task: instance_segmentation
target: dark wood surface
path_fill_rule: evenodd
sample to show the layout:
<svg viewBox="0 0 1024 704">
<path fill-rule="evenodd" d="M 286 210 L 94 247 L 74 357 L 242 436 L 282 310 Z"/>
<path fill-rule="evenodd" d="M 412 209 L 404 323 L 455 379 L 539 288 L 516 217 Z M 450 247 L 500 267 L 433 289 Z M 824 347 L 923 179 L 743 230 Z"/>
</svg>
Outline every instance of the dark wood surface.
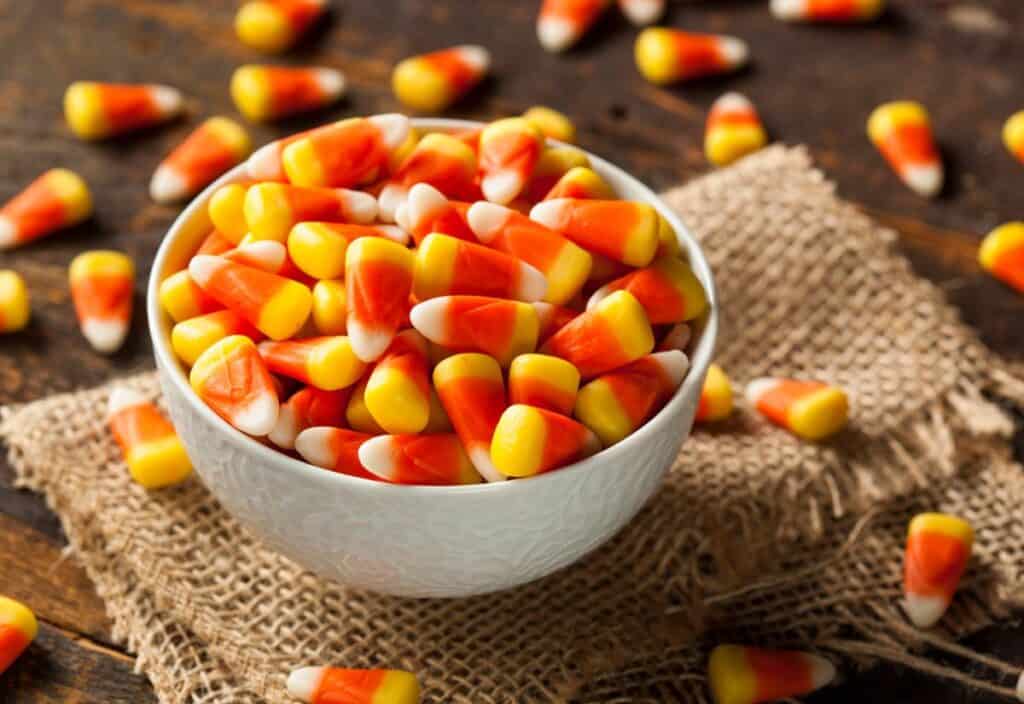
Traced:
<svg viewBox="0 0 1024 704">
<path fill-rule="evenodd" d="M 920 273 L 939 284 L 990 346 L 1005 355 L 1024 357 L 1024 299 L 979 272 L 974 256 L 981 234 L 1002 221 L 1024 218 L 1024 169 L 1002 149 L 999 133 L 1005 117 L 1024 106 L 1024 3 L 1015 0 L 894 0 L 880 23 L 866 27 L 785 26 L 769 17 L 766 0 L 715 0 L 674 4 L 666 23 L 694 30 L 732 33 L 751 42 L 754 65 L 735 76 L 661 90 L 641 82 L 631 61 L 635 30 L 611 12 L 577 48 L 563 57 L 543 54 L 533 38 L 533 0 L 347 0 L 300 48 L 279 60 L 283 63 L 314 62 L 343 69 L 350 81 L 350 95 L 339 106 L 315 115 L 251 129 L 257 143 L 336 116 L 398 109 L 388 87 L 391 66 L 405 55 L 461 42 L 484 43 L 495 55 L 495 76 L 449 114 L 484 119 L 518 112 L 538 102 L 566 111 L 578 123 L 581 144 L 631 170 L 657 189 L 706 172 L 700 141 L 708 103 L 727 88 L 751 95 L 776 141 L 807 144 L 841 193 L 899 232 L 901 247 Z M 0 339 L 0 403 L 20 402 L 92 384 L 152 364 L 140 314 L 126 348 L 108 360 L 92 353 L 77 332 L 66 286 L 66 265 L 84 248 L 109 247 L 125 250 L 137 259 L 139 301 L 155 246 L 179 209 L 151 204 L 146 194 L 149 175 L 162 156 L 205 114 L 235 114 L 226 87 L 235 66 L 264 59 L 235 40 L 231 27 L 235 4 L 226 0 L 0 0 L 0 200 L 4 200 L 46 168 L 65 165 L 82 173 L 94 190 L 97 215 L 92 221 L 25 249 L 0 255 L 0 268 L 16 268 L 27 278 L 33 297 L 33 323 L 26 333 Z M 9 468 L 0 459 L 0 591 L 31 603 L 43 624 L 37 644 L 0 679 L 0 704 L 146 702 L 155 700 L 143 676 L 132 674 L 132 659 L 113 644 L 102 604 L 82 571 L 62 556 L 63 537 L 57 520 L 38 497 L 12 488 Z M 165 127 L 105 144 L 85 144 L 74 139 L 62 121 L 61 98 L 66 85 L 76 79 L 165 82 L 180 87 L 189 95 L 190 117 Z M 900 185 L 864 137 L 865 117 L 879 101 L 910 97 L 929 105 L 946 160 L 949 184 L 940 198 L 925 202 Z M 865 691 L 882 702 L 988 702 L 992 698 L 891 668 L 877 668 L 816 696 L 815 702 L 858 702 Z M 1008 625 L 974 636 L 973 645 L 1019 662 L 1024 660 L 1024 629 Z"/>
</svg>

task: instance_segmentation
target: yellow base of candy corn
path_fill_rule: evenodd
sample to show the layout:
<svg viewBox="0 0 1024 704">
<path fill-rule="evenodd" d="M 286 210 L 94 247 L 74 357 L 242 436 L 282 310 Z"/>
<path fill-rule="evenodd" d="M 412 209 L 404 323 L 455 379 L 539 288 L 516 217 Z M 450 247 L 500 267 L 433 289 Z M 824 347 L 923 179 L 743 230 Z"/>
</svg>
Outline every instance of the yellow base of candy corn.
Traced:
<svg viewBox="0 0 1024 704">
<path fill-rule="evenodd" d="M 364 401 L 375 422 L 389 434 L 404 434 L 419 433 L 427 425 L 430 415 L 429 398 L 425 398 L 422 389 L 409 377 L 394 369 L 386 368 L 377 368 L 370 376 L 364 394 Z"/>
<path fill-rule="evenodd" d="M 156 489 L 173 485 L 182 482 L 192 474 L 191 462 L 178 436 L 171 436 L 162 440 L 149 442 L 132 450 L 128 457 L 127 462 L 132 479 L 146 489 Z"/>
<path fill-rule="evenodd" d="M 538 473 L 543 455 L 547 434 L 547 427 L 542 416 L 529 406 L 519 405 L 511 407 L 504 412 L 493 434 L 490 453 L 492 462 L 503 475 L 511 477 L 528 477 Z"/>
<path fill-rule="evenodd" d="M 13 626 L 17 630 L 23 634 L 28 641 L 34 640 L 38 633 L 38 623 L 32 611 L 21 603 L 8 597 L 0 596 L 0 624 Z"/>
<path fill-rule="evenodd" d="M 756 675 L 747 662 L 743 649 L 739 646 L 723 645 L 715 648 L 710 657 L 708 668 L 708 679 L 716 704 L 750 704 L 757 700 L 757 682 Z"/>
<path fill-rule="evenodd" d="M 28 291 L 24 281 L 16 272 L 8 270 L 4 271 L 0 270 L 0 333 L 6 333 L 15 332 L 26 327 L 30 318 L 30 301 Z"/>
<path fill-rule="evenodd" d="M 820 440 L 836 433 L 846 425 L 848 419 L 849 407 L 847 395 L 840 389 L 832 387 L 823 389 L 798 400 L 793 405 L 788 414 L 790 430 L 795 434 L 808 440 Z"/>
<path fill-rule="evenodd" d="M 605 447 L 615 444 L 631 434 L 635 429 L 632 422 L 624 412 L 612 388 L 599 378 L 580 389 L 573 415 L 598 436 Z"/>
<path fill-rule="evenodd" d="M 325 390 L 336 390 L 350 386 L 358 381 L 366 369 L 366 364 L 355 356 L 348 337 L 340 336 L 319 344 L 310 357 L 306 365 L 312 386 Z"/>
<path fill-rule="evenodd" d="M 724 166 L 760 149 L 767 143 L 767 135 L 760 126 L 750 125 L 737 125 L 713 130 L 705 139 L 705 155 L 709 162 L 716 166 Z"/>
<path fill-rule="evenodd" d="M 731 413 L 733 408 L 733 393 L 730 381 L 724 371 L 717 364 L 711 364 L 708 369 L 703 388 L 702 397 L 706 405 L 707 412 L 702 421 L 713 422 L 726 419 Z"/>
</svg>

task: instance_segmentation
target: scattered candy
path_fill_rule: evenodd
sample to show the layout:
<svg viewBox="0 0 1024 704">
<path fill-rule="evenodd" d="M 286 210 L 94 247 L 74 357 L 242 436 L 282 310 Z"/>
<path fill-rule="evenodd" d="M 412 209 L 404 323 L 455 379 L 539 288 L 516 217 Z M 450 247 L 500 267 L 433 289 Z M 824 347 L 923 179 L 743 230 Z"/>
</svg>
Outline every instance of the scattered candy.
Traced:
<svg viewBox="0 0 1024 704">
<path fill-rule="evenodd" d="M 222 116 L 208 119 L 177 147 L 169 155 L 158 167 L 150 181 L 150 194 L 154 201 L 161 203 L 175 202 L 193 196 L 229 169 L 242 162 L 251 151 L 251 142 L 245 130 L 235 122 Z"/>
<path fill-rule="evenodd" d="M 537 35 L 542 47 L 551 52 L 561 52 L 571 47 L 580 40 L 610 4 L 610 0 L 543 0 L 536 24 Z"/>
<path fill-rule="evenodd" d="M 88 218 L 92 213 L 92 198 L 88 187 L 82 178 L 70 170 L 58 168 L 45 172 L 0 208 L 0 251 L 14 248 L 50 234 L 60 229 L 74 225 Z"/>
<path fill-rule="evenodd" d="M 985 238 L 979 250 L 979 262 L 984 269 L 1020 292 L 1024 293 L 1024 222 L 1010 222 L 995 228 Z"/>
<path fill-rule="evenodd" d="M 35 616 L 30 609 L 19 602 L 7 597 L 0 595 L 0 675 L 2 675 L 28 647 L 35 638 L 38 632 L 38 624 Z"/>
<path fill-rule="evenodd" d="M 606 200 L 614 198 L 614 192 L 601 176 L 588 167 L 581 166 L 572 168 L 561 177 L 544 197 L 544 201 L 562 198 Z"/>
<path fill-rule="evenodd" d="M 490 123 L 481 133 L 479 151 L 480 186 L 486 200 L 506 205 L 518 196 L 526 185 L 537 163 L 544 145 L 544 138 L 541 132 L 524 118 L 506 118 Z"/>
<path fill-rule="evenodd" d="M 340 188 L 360 185 L 374 180 L 388 160 L 389 154 L 404 142 L 409 133 L 410 123 L 407 117 L 397 114 L 383 114 L 365 118 L 353 118 L 311 131 L 283 148 L 281 157 L 285 173 L 292 184 L 305 187 L 327 187 Z"/>
<path fill-rule="evenodd" d="M 576 143 L 576 127 L 567 116 L 551 108 L 544 106 L 533 106 L 523 113 L 522 117 L 542 133 L 545 137 L 567 143 Z"/>
<path fill-rule="evenodd" d="M 559 198 L 538 203 L 530 212 L 530 218 L 563 235 L 585 249 L 595 252 L 632 266 L 645 267 L 652 261 L 659 245 L 658 229 L 660 225 L 657 212 L 650 204 L 632 201 Z"/>
<path fill-rule="evenodd" d="M 704 140 L 705 157 L 715 166 L 725 166 L 763 147 L 767 142 L 767 135 L 755 107 L 744 95 L 734 92 L 729 92 L 718 98 L 712 105 L 708 117 Z"/>
<path fill-rule="evenodd" d="M 128 387 L 118 386 L 113 389 L 109 397 L 107 419 L 114 437 L 121 450 L 133 480 L 147 489 L 156 489 L 180 483 L 193 473 L 191 462 L 173 426 L 160 412 L 154 404 L 148 401 L 138 392 Z"/>
<path fill-rule="evenodd" d="M 341 280 L 319 280 L 313 288 L 312 318 L 317 331 L 322 335 L 341 335 L 346 333 L 346 326 L 347 312 L 345 283 Z"/>
<path fill-rule="evenodd" d="M 10 270 L 0 270 L 0 334 L 17 332 L 25 328 L 29 321 L 31 313 L 28 289 L 23 279 L 17 272 Z"/>
<path fill-rule="evenodd" d="M 540 354 L 521 354 L 512 361 L 508 374 L 509 400 L 512 404 L 523 404 L 545 409 L 565 415 L 570 415 L 575 407 L 580 380 L 579 372 L 571 363 L 561 358 Z"/>
<path fill-rule="evenodd" d="M 651 83 L 662 85 L 710 75 L 732 72 L 745 65 L 749 58 L 749 48 L 743 40 L 729 36 L 690 33 L 678 30 L 663 28 L 649 28 L 640 33 L 635 43 L 635 58 L 639 71 Z"/>
<path fill-rule="evenodd" d="M 914 517 L 909 526 L 904 565 L 904 588 L 905 600 L 902 605 L 912 623 L 919 628 L 929 628 L 939 621 L 948 608 L 967 565 L 973 545 L 974 535 L 971 525 L 962 519 L 950 515 L 935 513 L 924 513 Z"/>
<path fill-rule="evenodd" d="M 119 252 L 104 250 L 97 250 L 82 253 L 75 257 L 69 266 L 69 279 L 72 299 L 83 335 L 96 351 L 106 354 L 113 353 L 122 346 L 130 327 L 132 314 L 135 270 L 134 264 L 130 258 Z"/>
<path fill-rule="evenodd" d="M 528 301 L 542 300 L 546 292 L 547 282 L 542 273 L 522 260 L 502 252 L 441 234 L 431 234 L 422 241 L 416 252 L 413 292 L 417 299 L 423 301 L 433 297 L 449 295 L 474 295 Z"/>
<path fill-rule="evenodd" d="M 346 79 L 341 71 L 324 67 L 286 67 L 255 65 L 245 65 L 236 69 L 232 76 L 230 87 L 231 96 L 239 112 L 251 122 L 266 122 L 323 108 L 336 102 L 346 93 Z"/>
<path fill-rule="evenodd" d="M 245 220 L 244 211 L 244 201 L 248 188 L 248 184 L 232 183 L 220 187 L 213 193 L 208 204 L 208 214 L 214 226 L 221 236 L 236 246 L 248 233 L 248 226 Z"/>
<path fill-rule="evenodd" d="M 733 393 L 731 383 L 724 371 L 716 364 L 711 364 L 708 369 L 702 389 L 694 421 L 701 422 L 715 422 L 726 419 L 731 414 L 733 407 Z"/>
<path fill-rule="evenodd" d="M 409 297 L 413 284 L 414 255 L 405 247 L 384 238 L 364 237 L 351 242 L 346 253 L 346 304 L 348 312 L 346 326 L 354 351 L 359 358 L 367 362 L 374 361 L 384 353 L 407 316 L 409 309 Z"/>
<path fill-rule="evenodd" d="M 540 408 L 519 404 L 508 406 L 502 414 L 494 430 L 491 446 L 491 460 L 499 472 L 509 477 L 529 477 L 570 464 L 598 452 L 601 448 L 601 442 L 587 427 L 566 416 Z"/>
<path fill-rule="evenodd" d="M 708 680 L 716 704 L 754 704 L 795 697 L 810 693 L 831 683 L 835 677 L 835 668 L 831 662 L 817 655 L 795 651 L 767 650 L 736 645 L 719 645 L 711 652 L 708 668 Z"/>
<path fill-rule="evenodd" d="M 885 0 L 771 0 L 771 12 L 777 18 L 785 21 L 798 22 L 838 22 L 843 23 L 872 21 L 877 18 L 885 8 Z"/>
<path fill-rule="evenodd" d="M 396 335 L 385 353 L 380 357 L 369 376 L 363 394 L 364 403 L 376 423 L 389 434 L 409 434 L 422 432 L 429 420 L 431 391 L 429 358 L 426 341 L 417 330 L 404 330 Z"/>
<path fill-rule="evenodd" d="M 294 449 L 297 435 L 310 427 L 327 426 L 335 427 L 342 424 L 350 393 L 349 388 L 329 391 L 307 386 L 294 393 L 286 402 L 281 405 L 276 424 L 267 437 L 273 444 L 283 449 Z"/>
<path fill-rule="evenodd" d="M 450 350 L 462 352 L 482 352 L 495 358 L 505 368 L 517 355 L 532 352 L 536 347 L 540 323 L 536 310 L 529 304 L 516 301 L 479 296 L 457 295 L 432 298 L 416 305 L 410 312 L 411 324 L 429 340 Z"/>
<path fill-rule="evenodd" d="M 643 307 L 651 324 L 676 323 L 693 319 L 703 314 L 707 310 L 708 302 L 703 288 L 686 262 L 676 257 L 664 257 L 655 261 L 649 267 L 634 270 L 624 276 L 606 284 L 593 293 L 587 304 L 588 311 L 615 291 L 625 290 L 633 294 Z"/>
<path fill-rule="evenodd" d="M 935 143 L 928 113 L 921 104 L 910 101 L 899 101 L 884 104 L 876 108 L 870 115 L 867 125 L 868 136 L 906 185 L 921 196 L 935 197 L 942 188 L 944 176 L 943 164 Z"/>
<path fill-rule="evenodd" d="M 305 188 L 277 183 L 260 183 L 249 188 L 245 197 L 244 212 L 249 231 L 256 239 L 271 239 L 284 242 L 291 228 L 301 222 L 312 221 L 343 222 L 361 224 L 371 223 L 378 213 L 376 199 L 368 193 L 340 188 Z"/>
<path fill-rule="evenodd" d="M 365 364 L 355 356 L 348 338 L 344 336 L 310 338 L 299 340 L 265 341 L 258 344 L 258 350 L 268 369 L 272 372 L 292 378 L 318 389 L 333 391 L 350 386 L 358 381 L 365 370 Z"/>
<path fill-rule="evenodd" d="M 647 26 L 655 23 L 661 18 L 665 11 L 666 7 L 666 0 L 618 0 L 618 4 L 621 10 L 630 22 L 637 26 Z"/>
<path fill-rule="evenodd" d="M 279 398 L 274 381 L 253 341 L 244 335 L 230 335 L 213 344 L 198 357 L 190 372 L 190 384 L 198 396 L 219 416 L 239 430 L 252 436 L 264 436 L 274 428 L 279 412 Z"/>
<path fill-rule="evenodd" d="M 370 472 L 391 483 L 423 485 L 458 485 L 479 483 L 481 479 L 465 452 L 457 435 L 449 433 L 421 435 L 383 435 L 371 438 L 359 448 L 359 457 L 362 463 Z"/>
<path fill-rule="evenodd" d="M 497 470 L 491 459 L 491 440 L 499 420 L 507 406 L 505 390 L 501 369 L 496 360 L 486 355 L 477 353 L 461 353 L 449 357 L 436 364 L 433 374 L 435 389 L 468 455 L 479 474 L 488 482 L 501 481 L 506 477 Z"/>
<path fill-rule="evenodd" d="M 308 704 L 418 704 L 420 699 L 420 688 L 416 678 L 412 673 L 395 670 L 356 670 L 322 667 L 306 667 L 293 671 L 288 677 L 287 688 L 290 695 Z"/>
<path fill-rule="evenodd" d="M 364 433 L 337 427 L 316 426 L 300 431 L 294 441 L 295 449 L 301 457 L 311 464 L 339 473 L 366 479 L 376 479 L 376 476 L 366 470 L 359 459 L 359 447 L 372 436 Z"/>
<path fill-rule="evenodd" d="M 97 140 L 164 123 L 181 113 L 184 106 L 183 95 L 176 89 L 168 86 L 151 84 L 117 84 L 90 82 L 75 82 L 68 87 L 64 96 L 64 110 L 67 123 L 77 136 L 86 140 Z"/>
<path fill-rule="evenodd" d="M 815 381 L 798 381 L 787 379 L 761 378 L 750 382 L 746 390 L 747 401 L 772 422 L 807 440 L 821 440 L 836 433 L 846 425 L 849 411 L 849 403 L 846 393 L 839 388 Z"/>
<path fill-rule="evenodd" d="M 240 7 L 235 19 L 235 28 L 238 38 L 247 45 L 258 50 L 270 53 L 278 53 L 288 49 L 314 24 L 325 11 L 327 6 L 326 0 L 249 0 Z"/>
<path fill-rule="evenodd" d="M 204 351 L 220 340 L 231 335 L 244 335 L 254 340 L 262 337 L 258 331 L 233 310 L 217 310 L 217 311 L 181 320 L 172 329 L 171 337 L 172 347 L 180 359 L 188 366 L 192 366 Z"/>
<path fill-rule="evenodd" d="M 1024 164 L 1024 109 L 1009 117 L 1004 125 L 1002 134 L 1004 143 L 1009 152 Z"/>
<path fill-rule="evenodd" d="M 441 112 L 462 97 L 480 82 L 488 73 L 491 63 L 490 53 L 483 47 L 474 45 L 463 45 L 405 59 L 395 67 L 392 77 L 392 88 L 397 99 L 408 107 L 425 112 Z"/>
</svg>

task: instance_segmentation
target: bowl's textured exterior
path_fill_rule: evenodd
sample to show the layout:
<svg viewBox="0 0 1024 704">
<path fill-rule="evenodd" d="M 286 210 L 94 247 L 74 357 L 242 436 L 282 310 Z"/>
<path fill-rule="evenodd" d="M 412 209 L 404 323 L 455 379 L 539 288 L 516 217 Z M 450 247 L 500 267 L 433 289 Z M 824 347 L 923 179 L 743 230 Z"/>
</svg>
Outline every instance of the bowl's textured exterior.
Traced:
<svg viewBox="0 0 1024 704">
<path fill-rule="evenodd" d="M 202 480 L 231 514 L 276 550 L 317 574 L 357 588 L 414 597 L 456 597 L 497 591 L 540 578 L 579 559 L 617 533 L 655 492 L 691 428 L 717 330 L 717 302 L 710 270 L 696 242 L 677 218 L 647 188 L 617 168 L 591 155 L 594 167 L 623 197 L 651 202 L 673 223 L 695 272 L 708 291 L 713 309 L 694 349 L 690 370 L 679 391 L 658 415 L 626 440 L 572 467 L 531 479 L 464 487 L 412 487 L 388 485 L 332 473 L 288 457 L 235 430 L 206 407 L 189 388 L 186 371 L 175 358 L 168 339 L 171 324 L 157 302 L 157 287 L 165 277 L 182 267 L 210 228 L 205 204 L 214 187 L 242 178 L 242 167 L 233 170 L 195 199 L 173 224 L 156 257 L 148 289 L 147 310 L 161 382 L 173 421 Z M 420 119 L 417 126 L 431 131 L 471 126 L 471 122 Z"/>
</svg>

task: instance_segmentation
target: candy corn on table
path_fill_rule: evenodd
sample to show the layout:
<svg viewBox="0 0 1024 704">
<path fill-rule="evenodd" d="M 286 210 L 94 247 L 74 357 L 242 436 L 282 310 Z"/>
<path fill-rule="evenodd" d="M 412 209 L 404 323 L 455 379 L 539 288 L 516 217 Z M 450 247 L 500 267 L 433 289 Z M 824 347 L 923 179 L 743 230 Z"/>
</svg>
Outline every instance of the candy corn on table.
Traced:
<svg viewBox="0 0 1024 704">
<path fill-rule="evenodd" d="M 1023 219 L 1024 166 L 1003 146 L 1003 122 L 1023 108 L 1024 5 L 1017 0 L 892 0 L 878 23 L 855 28 L 787 23 L 771 16 L 767 2 L 672 3 L 663 26 L 732 35 L 749 42 L 753 65 L 729 77 L 705 78 L 677 87 L 658 87 L 642 80 L 632 59 L 637 31 L 620 14 L 608 13 L 572 48 L 559 55 L 541 50 L 535 26 L 538 2 L 524 0 L 332 1 L 335 10 L 306 30 L 295 49 L 279 54 L 261 54 L 254 45 L 276 52 L 294 40 L 286 27 L 244 44 L 234 34 L 236 3 L 193 0 L 9 0 L 0 4 L 0 201 L 6 201 L 49 168 L 72 167 L 90 184 L 96 216 L 43 242 L 0 254 L 0 269 L 16 269 L 31 291 L 32 320 L 24 332 L 0 338 L 0 404 L 28 401 L 51 393 L 90 386 L 152 364 L 139 298 L 153 254 L 179 208 L 152 201 L 149 183 L 156 167 L 208 117 L 220 114 L 244 125 L 255 146 L 333 119 L 398 110 L 389 80 L 393 68 L 401 59 L 457 44 L 476 42 L 492 52 L 492 76 L 449 107 L 444 115 L 484 120 L 519 114 L 534 104 L 551 105 L 573 119 L 579 143 L 621 165 L 655 188 L 665 188 L 712 169 L 704 153 L 705 121 L 714 101 L 731 90 L 752 100 L 771 140 L 806 144 L 841 193 L 899 232 L 901 247 L 919 272 L 941 285 L 988 344 L 1003 354 L 1024 357 L 1024 297 L 980 271 L 976 250 L 982 236 L 1001 222 Z M 60 555 L 65 541 L 57 521 L 37 495 L 12 488 L 9 470 L 0 458 L 0 593 L 31 605 L 39 622 L 37 639 L 0 679 L 0 704 L 56 702 L 154 702 L 154 694 L 129 655 L 114 643 L 102 604 L 84 572 Z M 124 346 L 113 356 L 101 356 L 80 337 L 66 267 L 84 249 L 127 252 L 135 266 L 136 311 Z M 119 139 L 87 143 L 76 138 L 62 117 L 62 95 L 76 81 L 137 82 L 172 86 L 182 92 L 153 94 L 157 107 L 191 114 Z M 907 99 L 926 104 L 946 167 L 946 184 L 938 198 L 926 199 L 904 186 L 865 133 L 868 115 L 882 103 Z M 938 681 L 880 667 L 815 696 L 817 702 L 862 701 L 866 689 L 877 702 L 985 702 L 986 698 Z M 253 94 L 242 115 L 231 99 L 231 90 L 271 91 L 275 77 L 250 70 L 231 79 L 237 67 L 261 64 L 284 66 L 316 65 L 330 69 L 300 90 L 306 102 L 346 90 L 348 97 L 331 107 L 267 122 L 282 112 L 269 96 Z M 1024 628 L 1005 626 L 975 636 L 972 644 L 1010 660 L 1024 659 Z M 84 107 L 78 133 L 95 139 L 115 125 L 91 113 L 95 94 L 85 85 L 71 96 Z M 158 201 L 170 199 L 189 184 L 172 173 L 177 155 L 153 189 Z M 547 28 L 542 38 L 552 49 L 570 41 L 561 28 Z M 405 67 L 412 85 L 422 64 Z M 338 293 L 325 289 L 313 294 L 328 300 Z M 733 99 L 718 109 L 746 107 Z M 715 145 L 715 160 L 729 152 Z"/>
</svg>

